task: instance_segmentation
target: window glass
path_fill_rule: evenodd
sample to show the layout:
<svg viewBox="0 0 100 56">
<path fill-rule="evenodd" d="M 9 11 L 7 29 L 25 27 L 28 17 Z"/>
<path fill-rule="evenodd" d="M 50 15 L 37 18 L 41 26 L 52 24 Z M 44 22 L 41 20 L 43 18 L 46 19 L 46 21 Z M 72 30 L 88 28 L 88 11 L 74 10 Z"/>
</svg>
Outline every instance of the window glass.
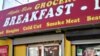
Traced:
<svg viewBox="0 0 100 56">
<path fill-rule="evenodd" d="M 60 45 L 48 45 L 44 46 L 46 45 L 41 45 L 33 46 L 29 45 L 28 48 L 28 53 L 27 51 L 28 55 L 29 56 L 61 56 L 60 53 L 61 53 L 60 50 L 61 49 Z"/>
<path fill-rule="evenodd" d="M 20 3 L 15 1 L 16 0 L 5 0 L 4 3 L 4 9 L 6 9 L 14 7 L 21 5 Z"/>
<path fill-rule="evenodd" d="M 29 0 L 29 2 L 35 2 L 39 0 L 37 0 Z"/>
<path fill-rule="evenodd" d="M 3 0 L 0 0 L 0 12 L 2 10 L 3 2 Z"/>
<path fill-rule="evenodd" d="M 28 3 L 28 0 L 16 0 L 14 1 L 18 2 L 22 4 L 24 4 Z"/>
<path fill-rule="evenodd" d="M 59 56 L 59 46 L 45 46 L 44 49 L 44 56 Z"/>
<path fill-rule="evenodd" d="M 0 10 L 3 10 L 29 3 L 31 2 L 35 2 L 39 0 L 0 0 Z M 3 1 L 4 1 L 4 5 L 3 5 Z M 3 6 L 3 7 L 2 7 Z"/>
<path fill-rule="evenodd" d="M 29 47 L 28 52 L 29 50 L 28 55 L 29 56 L 41 56 L 41 46 L 36 46 L 38 47 Z"/>
<path fill-rule="evenodd" d="M 80 45 L 78 46 L 77 47 L 77 54 L 75 55 L 80 56 L 100 56 L 100 45 Z"/>
</svg>

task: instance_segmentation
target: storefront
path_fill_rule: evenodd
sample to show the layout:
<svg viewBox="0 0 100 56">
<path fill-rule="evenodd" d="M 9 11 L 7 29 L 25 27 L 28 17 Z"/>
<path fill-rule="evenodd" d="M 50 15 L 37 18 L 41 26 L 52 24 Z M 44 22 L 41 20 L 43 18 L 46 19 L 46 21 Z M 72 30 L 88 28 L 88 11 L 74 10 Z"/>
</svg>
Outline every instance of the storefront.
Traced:
<svg viewBox="0 0 100 56">
<path fill-rule="evenodd" d="M 73 48 L 75 56 L 99 56 L 100 54 L 100 50 L 99 52 L 100 48 L 100 31 L 99 26 L 100 28 L 99 24 L 97 25 L 98 24 L 94 25 L 95 24 L 91 25 L 88 25 L 84 27 L 83 26 L 81 27 L 77 27 L 73 29 L 69 29 L 72 31 L 68 31 L 66 35 L 69 40 L 71 41 L 71 45 L 74 46 L 74 50 Z M 72 52 L 73 52 L 73 51 L 72 50 Z"/>
<path fill-rule="evenodd" d="M 2 53 L 6 55 L 4 56 L 8 56 L 6 54 L 9 56 L 93 56 L 91 55 L 99 56 L 99 45 L 100 41 L 98 40 L 100 39 L 99 37 L 100 29 L 99 31 L 100 13 L 100 1 L 98 0 L 41 0 L 43 1 L 39 1 L 32 3 L 31 3 L 13 8 L 5 10 L 0 12 L 0 20 L 1 18 L 0 27 L 0 35 L 1 39 L 0 43 L 2 43 L 0 46 L 3 47 L 8 45 L 8 47 L 5 47 L 6 52 Z M 8 49 L 9 51 L 6 50 Z M 6 45 L 3 45 L 4 44 Z"/>
<path fill-rule="evenodd" d="M 13 40 L 14 44 L 13 42 L 14 46 L 14 56 L 64 56 L 64 34 L 53 34 L 51 35 L 44 35 L 40 36 L 42 35 L 38 36 L 32 36 L 21 38 L 17 38 Z"/>
</svg>

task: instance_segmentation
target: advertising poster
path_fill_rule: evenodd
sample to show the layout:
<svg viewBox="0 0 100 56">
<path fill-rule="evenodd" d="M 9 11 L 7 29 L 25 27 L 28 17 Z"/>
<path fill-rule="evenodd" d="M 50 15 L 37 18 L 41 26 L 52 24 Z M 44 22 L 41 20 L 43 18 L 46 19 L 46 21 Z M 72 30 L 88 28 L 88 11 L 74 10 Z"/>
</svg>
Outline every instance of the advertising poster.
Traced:
<svg viewBox="0 0 100 56">
<path fill-rule="evenodd" d="M 0 46 L 0 56 L 8 56 L 8 46 Z"/>
</svg>

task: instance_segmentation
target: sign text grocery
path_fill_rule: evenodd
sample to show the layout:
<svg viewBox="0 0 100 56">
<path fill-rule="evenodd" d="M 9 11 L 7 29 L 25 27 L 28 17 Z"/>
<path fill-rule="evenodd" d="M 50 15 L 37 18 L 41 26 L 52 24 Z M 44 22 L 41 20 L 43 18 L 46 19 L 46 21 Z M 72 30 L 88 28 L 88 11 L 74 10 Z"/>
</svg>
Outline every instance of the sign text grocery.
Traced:
<svg viewBox="0 0 100 56">
<path fill-rule="evenodd" d="M 47 0 L 49 1 L 45 0 L 41 0 L 43 1 L 39 1 L 32 3 L 28 4 L 17 7 L 16 7 L 6 10 L 0 12 L 0 35 L 1 37 L 4 36 L 14 35 L 27 33 L 40 31 L 43 30 L 49 30 L 58 28 L 62 28 L 74 26 L 84 25 L 93 24 L 98 24 L 100 21 L 100 1 L 98 0 Z"/>
</svg>

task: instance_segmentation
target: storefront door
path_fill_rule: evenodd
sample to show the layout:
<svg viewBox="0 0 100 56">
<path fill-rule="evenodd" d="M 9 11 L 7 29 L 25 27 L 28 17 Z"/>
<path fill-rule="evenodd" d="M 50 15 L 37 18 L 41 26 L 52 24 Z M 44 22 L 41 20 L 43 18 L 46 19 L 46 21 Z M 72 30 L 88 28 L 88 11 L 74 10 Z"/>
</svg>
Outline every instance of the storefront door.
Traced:
<svg viewBox="0 0 100 56">
<path fill-rule="evenodd" d="M 44 46 L 44 56 L 59 56 L 59 46 L 57 45 L 53 45 L 55 46 Z"/>
<path fill-rule="evenodd" d="M 28 48 L 28 53 L 27 51 L 28 55 L 29 56 L 60 56 L 60 45 L 56 45 L 54 44 L 52 45 L 35 45 L 37 46 L 33 45 L 29 45 Z"/>
</svg>

